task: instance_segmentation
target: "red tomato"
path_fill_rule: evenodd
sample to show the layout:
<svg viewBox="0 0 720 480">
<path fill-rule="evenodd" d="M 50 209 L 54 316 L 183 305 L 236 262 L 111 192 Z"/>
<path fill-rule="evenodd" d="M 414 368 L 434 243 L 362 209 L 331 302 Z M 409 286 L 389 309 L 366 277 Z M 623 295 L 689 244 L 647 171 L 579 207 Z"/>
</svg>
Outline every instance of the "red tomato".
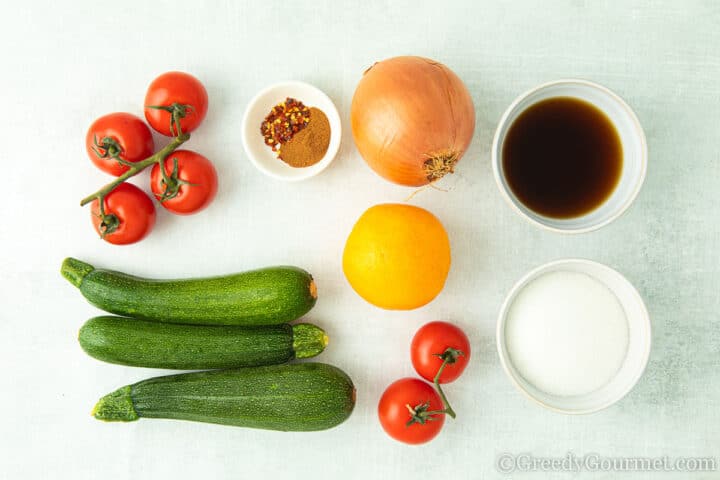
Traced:
<svg viewBox="0 0 720 480">
<path fill-rule="evenodd" d="M 151 230 L 155 224 L 156 214 L 153 202 L 144 192 L 134 185 L 129 183 L 122 183 L 104 197 L 104 207 L 106 218 L 105 223 L 100 215 L 99 203 L 96 199 L 92 204 L 91 211 L 94 227 L 104 240 L 110 243 L 119 245 L 134 243 L 144 238 Z"/>
<path fill-rule="evenodd" d="M 444 362 L 440 355 L 446 355 L 451 359 L 446 365 L 439 379 L 439 383 L 443 384 L 452 382 L 461 375 L 467 364 L 470 357 L 470 346 L 468 338 L 460 328 L 448 322 L 434 321 L 425 325 L 418 330 L 413 338 L 411 345 L 411 357 L 414 368 L 420 376 L 432 382 Z M 453 349 L 447 353 L 448 349 Z"/>
<path fill-rule="evenodd" d="M 179 115 L 182 132 L 189 133 L 196 129 L 206 116 L 208 105 L 208 97 L 206 89 L 198 79 L 186 73 L 180 72 L 168 72 L 159 76 L 150 84 L 145 98 L 144 109 L 145 117 L 149 124 L 158 132 L 167 136 L 178 136 L 172 121 L 172 110 L 176 109 Z"/>
<path fill-rule="evenodd" d="M 438 434 L 442 428 L 445 418 L 445 413 L 426 415 L 427 412 L 443 410 L 443 405 L 439 396 L 432 386 L 421 380 L 414 378 L 403 378 L 392 383 L 384 392 L 379 402 L 378 413 L 381 424 L 386 433 L 396 440 L 410 444 L 418 444 L 428 442 Z M 410 410 L 414 410 L 415 416 Z"/>
<path fill-rule="evenodd" d="M 154 142 L 149 128 L 141 119 L 134 115 L 122 112 L 108 114 L 99 118 L 90 126 L 86 136 L 86 150 L 92 162 L 100 169 L 110 174 L 118 176 L 127 171 L 129 167 L 120 163 L 113 157 L 117 155 L 121 160 L 128 162 L 136 162 L 144 159 L 152 155 L 154 150 Z"/>
<path fill-rule="evenodd" d="M 157 163 L 153 168 L 151 174 L 151 189 L 156 198 L 160 201 L 162 206 L 173 213 L 184 215 L 198 212 L 207 206 L 213 199 L 217 191 L 217 175 L 213 164 L 205 157 L 197 153 L 186 150 L 177 150 L 166 157 L 164 164 L 165 177 Z"/>
</svg>

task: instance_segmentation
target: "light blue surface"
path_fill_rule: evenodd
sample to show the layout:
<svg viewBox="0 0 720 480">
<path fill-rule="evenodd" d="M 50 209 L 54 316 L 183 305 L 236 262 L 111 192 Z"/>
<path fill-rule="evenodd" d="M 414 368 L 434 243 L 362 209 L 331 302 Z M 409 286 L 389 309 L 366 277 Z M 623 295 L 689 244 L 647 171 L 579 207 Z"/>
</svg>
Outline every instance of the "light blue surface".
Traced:
<svg viewBox="0 0 720 480">
<path fill-rule="evenodd" d="M 0 13 L 1 102 L 4 120 L 0 132 L 4 201 L 1 211 L 0 344 L 4 362 L 0 467 L 7 478 L 306 478 L 494 478 L 496 457 L 505 452 L 561 457 L 567 453 L 654 457 L 720 456 L 720 291 L 720 147 L 720 3 L 712 1 L 670 1 L 340 2 L 311 2 L 95 2 L 12 4 Z M 95 399 L 121 385 L 159 372 L 100 364 L 83 355 L 74 334 L 85 319 L 97 313 L 57 273 L 62 258 L 69 255 L 140 274 L 170 277 L 219 273 L 287 262 L 307 267 L 319 281 L 320 302 L 308 319 L 328 329 L 332 342 L 321 358 L 346 370 L 358 384 L 358 407 L 350 420 L 335 430 L 313 434 L 283 434 L 177 422 L 142 421 L 129 425 L 106 425 L 92 420 L 88 414 Z M 473 145 L 454 176 L 441 184 L 448 192 L 425 190 L 411 200 L 439 215 L 451 235 L 454 263 L 444 293 L 428 307 L 414 312 L 383 312 L 365 304 L 348 288 L 340 268 L 340 251 L 351 225 L 366 207 L 383 201 L 403 201 L 411 191 L 381 181 L 359 159 L 348 128 L 351 95 L 364 69 L 377 60 L 400 54 L 426 55 L 447 64 L 466 82 L 476 102 L 477 128 Z M 500 368 L 494 342 L 496 314 L 507 291 L 530 268 L 559 257 L 587 257 L 607 264 L 629 277 L 645 298 L 653 323 L 653 349 L 647 372 L 635 389 L 615 407 L 591 416 L 563 416 L 536 407 L 515 390 Z M 635 109 L 646 131 L 650 166 L 643 191 L 625 216 L 599 231 L 575 237 L 544 232 L 525 222 L 504 203 L 493 180 L 489 151 L 495 125 L 507 105 L 521 92 L 544 81 L 570 77 L 591 79 L 616 91 Z M 116 109 L 138 113 L 146 86 L 154 76 L 171 68 L 190 71 L 205 81 L 212 101 L 207 120 L 188 145 L 214 161 L 222 177 L 216 204 L 198 217 L 172 218 L 161 211 L 156 231 L 143 243 L 125 248 L 111 247 L 93 238 L 87 211 L 77 207 L 78 200 L 108 179 L 89 164 L 82 147 L 85 130 L 93 118 Z M 285 79 L 305 80 L 325 90 L 338 106 L 346 128 L 339 156 L 324 174 L 295 186 L 274 182 L 255 170 L 241 151 L 239 125 L 247 101 L 264 86 Z M 469 332 L 475 353 L 465 376 L 446 388 L 458 415 L 429 446 L 410 448 L 389 440 L 380 430 L 375 405 L 386 384 L 412 372 L 407 351 L 413 332 L 423 323 L 438 318 L 456 321 Z M 661 478 L 717 478 L 716 474 L 665 474 Z M 527 478 L 576 478 L 569 475 L 535 473 Z M 611 479 L 621 474 L 587 473 L 582 478 Z M 623 478 L 648 478 L 648 474 L 622 474 Z"/>
</svg>

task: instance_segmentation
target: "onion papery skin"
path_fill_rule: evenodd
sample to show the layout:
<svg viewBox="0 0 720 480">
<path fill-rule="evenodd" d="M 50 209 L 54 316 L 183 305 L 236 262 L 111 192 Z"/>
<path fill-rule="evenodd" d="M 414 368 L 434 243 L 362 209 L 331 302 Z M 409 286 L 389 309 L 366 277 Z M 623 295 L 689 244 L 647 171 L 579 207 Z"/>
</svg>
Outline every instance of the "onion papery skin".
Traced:
<svg viewBox="0 0 720 480">
<path fill-rule="evenodd" d="M 401 56 L 392 58 L 376 63 L 365 72 L 354 93 L 351 109 L 351 125 L 355 143 L 362 157 L 374 171 L 389 181 L 406 186 L 422 186 L 442 178 L 445 174 L 453 172 L 455 165 L 467 150 L 473 137 L 475 125 L 475 111 L 472 97 L 461 79 L 445 65 L 427 58 L 412 56 Z"/>
</svg>

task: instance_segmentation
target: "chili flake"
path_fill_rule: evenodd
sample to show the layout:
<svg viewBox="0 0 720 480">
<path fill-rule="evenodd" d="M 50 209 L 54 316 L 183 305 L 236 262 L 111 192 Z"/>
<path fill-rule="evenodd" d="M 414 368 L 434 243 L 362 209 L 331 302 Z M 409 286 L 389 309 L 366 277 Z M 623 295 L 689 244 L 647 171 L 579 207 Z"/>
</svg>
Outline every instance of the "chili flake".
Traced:
<svg viewBox="0 0 720 480">
<path fill-rule="evenodd" d="M 294 135 L 307 126 L 310 118 L 310 109 L 301 102 L 293 98 L 288 97 L 285 101 L 274 106 L 261 124 L 260 129 L 264 139 L 265 144 L 271 147 L 273 151 L 277 151 L 281 145 L 289 141 Z"/>
</svg>

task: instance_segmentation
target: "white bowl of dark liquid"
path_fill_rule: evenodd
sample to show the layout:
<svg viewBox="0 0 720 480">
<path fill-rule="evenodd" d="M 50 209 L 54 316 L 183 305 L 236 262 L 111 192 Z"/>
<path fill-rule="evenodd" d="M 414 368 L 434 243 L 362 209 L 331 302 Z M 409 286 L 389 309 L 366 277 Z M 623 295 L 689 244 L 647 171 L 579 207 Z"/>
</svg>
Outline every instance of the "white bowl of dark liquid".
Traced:
<svg viewBox="0 0 720 480">
<path fill-rule="evenodd" d="M 621 98 L 606 88 L 591 82 L 580 80 L 560 80 L 536 87 L 521 95 L 511 104 L 502 117 L 496 131 L 491 152 L 495 179 L 502 194 L 512 208 L 531 223 L 552 231 L 564 233 L 582 233 L 597 229 L 613 221 L 625 212 L 637 196 L 644 181 L 647 167 L 647 148 L 644 132 L 634 112 Z"/>
</svg>

